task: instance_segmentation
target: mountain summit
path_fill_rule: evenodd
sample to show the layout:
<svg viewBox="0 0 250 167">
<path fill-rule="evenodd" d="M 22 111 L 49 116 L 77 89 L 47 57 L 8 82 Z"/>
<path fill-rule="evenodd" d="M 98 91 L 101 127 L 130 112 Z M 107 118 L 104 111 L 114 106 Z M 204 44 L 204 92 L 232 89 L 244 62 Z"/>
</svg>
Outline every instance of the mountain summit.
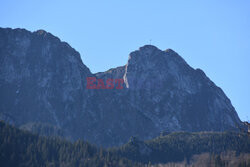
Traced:
<svg viewBox="0 0 250 167">
<path fill-rule="evenodd" d="M 146 45 L 133 52 L 129 56 L 127 64 L 107 71 L 94 74 L 83 64 L 79 53 L 67 44 L 51 34 L 42 30 L 31 32 L 21 29 L 0 28 L 0 119 L 20 127 L 30 127 L 30 125 L 46 127 L 47 125 L 55 127 L 64 133 L 63 135 L 72 140 L 80 138 L 102 146 L 111 146 L 120 145 L 127 142 L 131 136 L 136 136 L 143 140 L 153 138 L 166 131 L 214 131 L 235 130 L 242 124 L 234 108 L 224 92 L 209 79 L 202 70 L 190 67 L 181 56 L 171 49 L 163 51 L 152 45 Z M 98 79 L 117 78 L 123 78 L 125 82 L 123 90 L 92 90 L 86 89 L 86 77 L 94 77 Z M 36 128 L 29 128 L 37 132 Z"/>
</svg>

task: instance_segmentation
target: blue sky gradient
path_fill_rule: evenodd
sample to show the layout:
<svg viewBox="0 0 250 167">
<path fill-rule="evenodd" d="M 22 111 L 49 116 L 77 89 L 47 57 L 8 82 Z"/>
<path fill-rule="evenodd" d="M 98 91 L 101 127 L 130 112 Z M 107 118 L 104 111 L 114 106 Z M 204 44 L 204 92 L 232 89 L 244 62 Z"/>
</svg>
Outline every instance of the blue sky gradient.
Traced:
<svg viewBox="0 0 250 167">
<path fill-rule="evenodd" d="M 249 106 L 250 102 L 250 0 L 220 0 L 222 1 L 212 0 L 207 1 L 181 0 L 172 1 L 162 0 L 149 1 L 143 0 L 133 0 L 119 1 L 115 0 L 97 1 L 94 0 L 90 1 L 83 0 L 79 1 L 46 0 L 42 1 L 26 0 L 21 1 L 17 0 L 0 1 L 0 27 L 23 28 L 32 31 L 43 29 L 57 36 L 63 41 L 67 42 L 80 53 L 84 64 L 88 66 L 93 73 L 108 70 L 108 69 L 126 64 L 128 58 L 128 54 L 142 46 L 150 43 L 163 50 L 170 48 L 174 50 L 178 53 L 194 68 L 200 68 L 206 73 L 209 78 L 222 88 L 231 101 L 242 120 L 250 120 L 250 114 Z"/>
</svg>

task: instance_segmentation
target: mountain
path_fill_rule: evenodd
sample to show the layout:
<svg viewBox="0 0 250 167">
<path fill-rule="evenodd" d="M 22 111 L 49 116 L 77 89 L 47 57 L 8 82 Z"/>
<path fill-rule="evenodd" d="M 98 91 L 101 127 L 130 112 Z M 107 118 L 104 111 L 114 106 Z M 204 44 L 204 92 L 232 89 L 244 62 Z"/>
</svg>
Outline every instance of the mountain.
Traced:
<svg viewBox="0 0 250 167">
<path fill-rule="evenodd" d="M 192 68 L 174 51 L 170 49 L 163 51 L 151 45 L 146 45 L 131 53 L 126 65 L 103 72 L 92 74 L 88 68 L 83 64 L 79 53 L 65 42 L 43 30 L 32 32 L 22 29 L 0 28 L 0 119 L 21 128 L 25 127 L 38 133 L 44 129 L 55 129 L 55 132 L 72 140 L 83 139 L 104 147 L 121 145 L 127 142 L 131 136 L 136 136 L 141 140 L 151 139 L 163 132 L 174 131 L 215 131 L 236 130 L 243 125 L 234 108 L 224 92 L 209 79 L 202 70 Z M 87 77 L 95 77 L 105 81 L 109 78 L 116 79 L 124 79 L 123 89 L 87 89 Z"/>
<path fill-rule="evenodd" d="M 214 84 L 205 74 L 202 70 L 198 69 L 195 70 L 188 65 L 177 53 L 170 49 L 162 51 L 155 47 L 150 45 L 139 48 L 139 50 L 131 53 L 127 64 L 125 68 L 124 78 L 127 88 L 131 91 L 130 102 L 135 106 L 137 106 L 138 110 L 153 121 L 156 126 L 162 131 L 166 130 L 173 131 L 179 130 L 196 131 L 207 131 L 211 130 L 218 131 L 223 131 L 237 126 L 240 122 L 236 112 L 230 101 L 221 89 Z"/>
<path fill-rule="evenodd" d="M 80 54 L 67 44 L 51 34 L 41 30 L 32 33 L 23 29 L 0 29 L 0 60 L 1 64 L 0 71 L 0 97 L 1 101 L 0 103 L 1 119 L 5 120 L 18 126 L 22 126 L 29 123 L 46 123 L 54 125 L 65 130 L 65 133 L 71 136 L 74 129 L 77 122 L 78 115 L 80 115 L 85 111 L 86 101 L 86 90 L 84 86 L 84 81 L 86 77 L 91 75 L 90 70 L 81 62 Z"/>
</svg>

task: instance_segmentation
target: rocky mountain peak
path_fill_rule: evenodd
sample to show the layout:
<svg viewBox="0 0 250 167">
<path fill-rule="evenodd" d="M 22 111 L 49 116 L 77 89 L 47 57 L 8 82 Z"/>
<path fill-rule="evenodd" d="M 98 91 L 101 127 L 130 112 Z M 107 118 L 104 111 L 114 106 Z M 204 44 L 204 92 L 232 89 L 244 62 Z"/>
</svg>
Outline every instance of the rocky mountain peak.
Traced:
<svg viewBox="0 0 250 167">
<path fill-rule="evenodd" d="M 140 46 L 139 51 L 146 52 L 150 52 L 151 50 L 151 52 L 155 50 L 159 50 L 156 46 L 152 45 L 145 45 L 141 47 Z"/>
<path fill-rule="evenodd" d="M 129 60 L 133 58 L 133 59 L 137 60 L 138 59 L 147 60 L 151 57 L 155 56 L 156 55 L 155 52 L 160 51 L 158 48 L 152 45 L 146 45 L 141 47 L 140 46 L 139 50 L 134 51 L 130 53 L 129 58 Z"/>
<path fill-rule="evenodd" d="M 174 51 L 170 49 L 163 51 L 154 46 L 150 45 L 145 45 L 138 50 L 133 52 L 129 56 L 129 58 L 125 68 L 124 80 L 127 88 L 135 89 L 139 89 L 147 87 L 151 85 L 152 86 L 162 87 L 162 84 L 167 80 L 172 78 L 179 79 L 183 72 L 188 72 L 192 70 L 187 64 L 184 59 L 180 56 Z"/>
</svg>

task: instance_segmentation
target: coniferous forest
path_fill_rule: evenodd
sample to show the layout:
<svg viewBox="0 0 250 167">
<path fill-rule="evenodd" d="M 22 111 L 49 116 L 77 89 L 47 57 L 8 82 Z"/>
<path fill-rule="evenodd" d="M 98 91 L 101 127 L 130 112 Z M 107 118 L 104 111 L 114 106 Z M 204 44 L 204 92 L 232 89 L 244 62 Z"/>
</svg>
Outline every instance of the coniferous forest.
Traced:
<svg viewBox="0 0 250 167">
<path fill-rule="evenodd" d="M 181 132 L 171 133 L 166 135 L 162 135 L 152 140 L 144 141 L 140 141 L 135 137 L 131 137 L 127 144 L 120 147 L 104 149 L 104 148 L 97 147 L 85 141 L 79 141 L 71 142 L 61 138 L 53 137 L 45 137 L 36 135 L 26 131 L 20 130 L 3 122 L 0 122 L 0 163 L 2 167 L 13 166 L 66 166 L 115 166 L 159 166 L 159 164 L 166 164 L 165 166 L 171 165 L 171 163 L 181 163 L 186 165 L 199 162 L 192 162 L 196 155 L 196 161 L 202 161 L 204 166 L 204 161 L 209 159 L 204 156 L 207 154 L 211 162 L 216 166 L 227 166 L 227 164 L 234 160 L 238 166 L 250 166 L 250 138 L 247 133 L 231 132 L 199 132 L 195 133 Z M 223 160 L 224 155 L 225 153 L 230 154 L 229 160 Z"/>
</svg>

